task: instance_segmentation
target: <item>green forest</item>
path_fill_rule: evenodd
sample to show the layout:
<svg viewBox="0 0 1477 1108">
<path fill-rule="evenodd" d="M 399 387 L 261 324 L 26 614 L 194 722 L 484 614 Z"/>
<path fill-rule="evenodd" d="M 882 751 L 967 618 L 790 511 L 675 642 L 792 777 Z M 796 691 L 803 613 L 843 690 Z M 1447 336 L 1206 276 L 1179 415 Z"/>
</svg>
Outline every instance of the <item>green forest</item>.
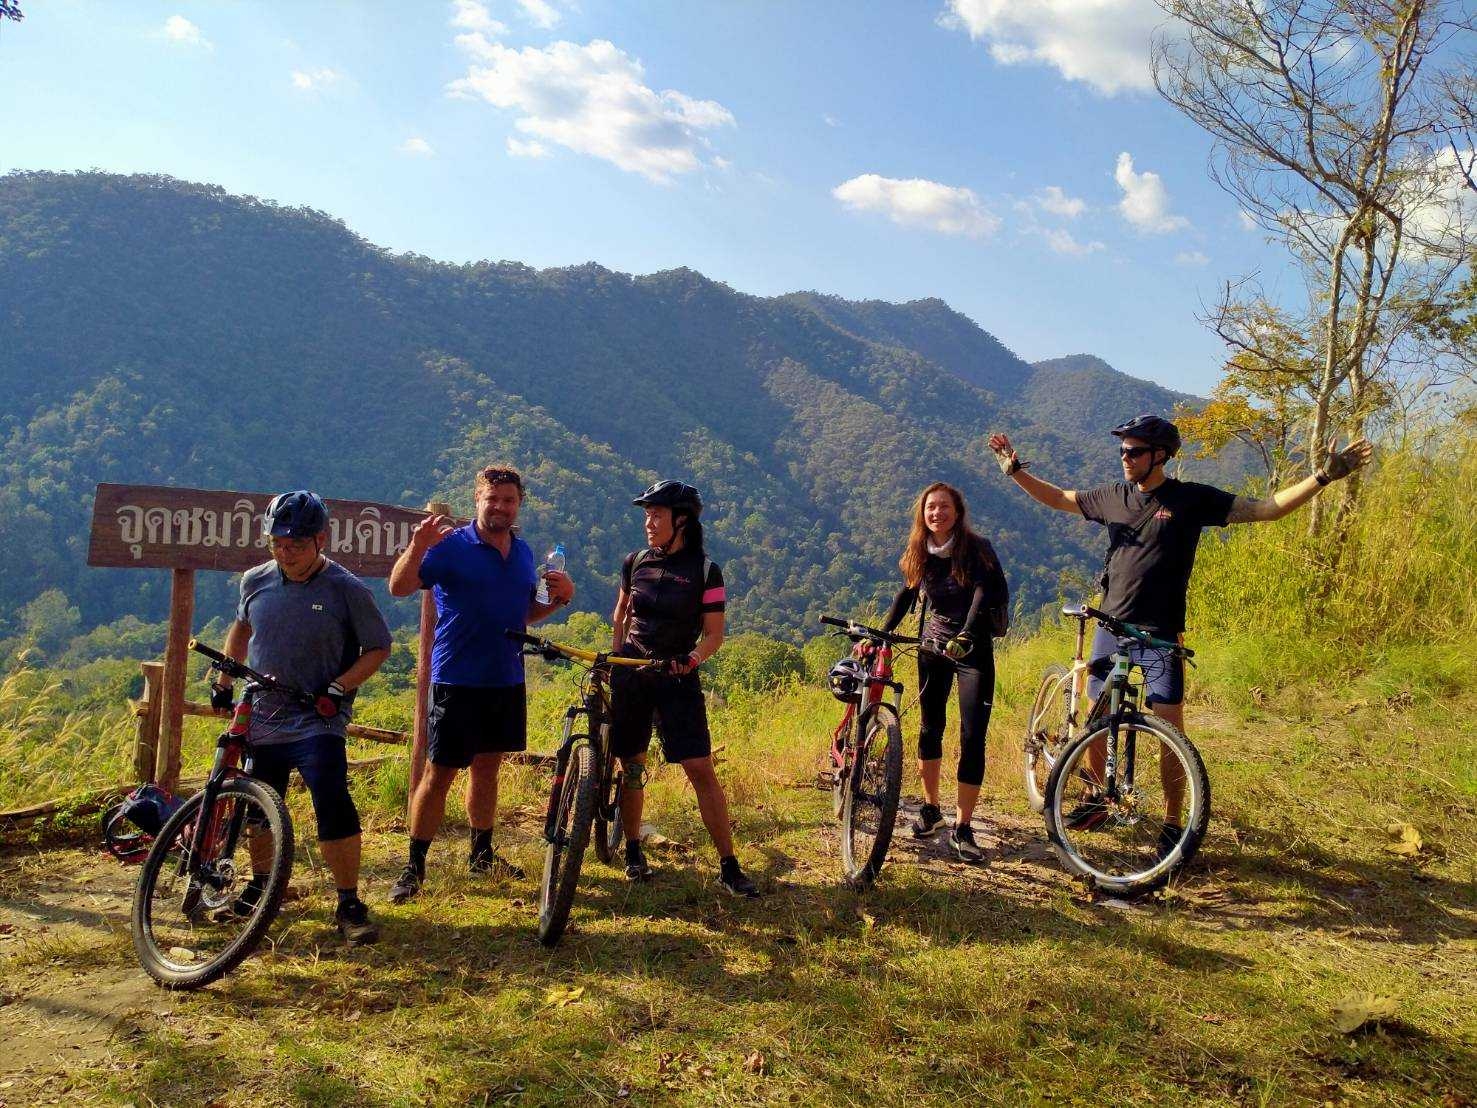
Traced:
<svg viewBox="0 0 1477 1108">
<path fill-rule="evenodd" d="M 1030 365 L 940 300 L 853 303 L 807 291 L 768 299 L 744 295 L 687 269 L 634 277 L 591 265 L 541 271 L 508 260 L 455 266 L 375 247 L 323 212 L 291 208 L 165 177 L 24 172 L 0 176 L 0 387 L 7 397 L 0 432 L 0 641 L 7 656 L 40 638 L 59 647 L 85 631 L 128 640 L 164 616 L 166 572 L 87 569 L 85 546 L 93 487 L 101 481 L 269 491 L 307 486 L 332 496 L 419 505 L 438 497 L 466 509 L 475 470 L 492 460 L 511 460 L 529 479 L 523 532 L 538 549 L 563 541 L 580 590 L 576 609 L 608 615 L 618 563 L 642 538 L 629 498 L 659 476 L 681 476 L 703 489 L 710 550 L 726 569 L 734 627 L 800 642 L 822 610 L 859 610 L 890 595 L 911 500 L 928 480 L 947 479 L 966 491 L 975 524 L 1002 552 L 1020 613 L 1033 612 L 1097 564 L 1102 539 L 1090 526 L 1040 510 L 1000 477 L 984 443 L 989 432 L 1007 429 L 1044 476 L 1078 486 L 1116 476 L 1107 428 L 1140 411 L 1166 412 L 1193 399 L 1119 373 L 1089 355 Z M 198 584 L 200 622 L 228 612 L 234 580 L 206 573 Z M 1224 460 L 1190 461 L 1189 476 L 1235 483 L 1247 469 L 1234 446 Z M 392 618 L 410 620 L 414 606 L 397 605 Z"/>
</svg>

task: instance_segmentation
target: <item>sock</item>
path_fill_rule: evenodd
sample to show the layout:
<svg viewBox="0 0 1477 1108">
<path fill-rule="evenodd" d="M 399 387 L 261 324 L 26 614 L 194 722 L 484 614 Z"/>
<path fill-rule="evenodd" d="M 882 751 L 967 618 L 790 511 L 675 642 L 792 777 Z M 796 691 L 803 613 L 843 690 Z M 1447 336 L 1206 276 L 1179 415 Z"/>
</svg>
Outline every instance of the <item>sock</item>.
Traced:
<svg viewBox="0 0 1477 1108">
<path fill-rule="evenodd" d="M 427 855 L 432 841 L 412 838 L 409 841 L 409 863 L 420 876 L 424 877 Z"/>
<path fill-rule="evenodd" d="M 471 832 L 471 845 L 470 854 L 473 859 L 488 857 L 492 856 L 492 829 L 483 830 L 474 828 Z"/>
<path fill-rule="evenodd" d="M 736 855 L 730 855 L 720 859 L 720 872 L 724 874 L 735 873 L 740 871 L 740 867 Z"/>
<path fill-rule="evenodd" d="M 639 841 L 628 840 L 625 845 L 625 852 L 626 858 L 629 863 L 635 863 L 641 860 L 643 856 L 641 844 Z"/>
<path fill-rule="evenodd" d="M 359 899 L 357 885 L 351 888 L 341 888 L 337 889 L 338 904 L 339 910 L 358 901 Z"/>
</svg>

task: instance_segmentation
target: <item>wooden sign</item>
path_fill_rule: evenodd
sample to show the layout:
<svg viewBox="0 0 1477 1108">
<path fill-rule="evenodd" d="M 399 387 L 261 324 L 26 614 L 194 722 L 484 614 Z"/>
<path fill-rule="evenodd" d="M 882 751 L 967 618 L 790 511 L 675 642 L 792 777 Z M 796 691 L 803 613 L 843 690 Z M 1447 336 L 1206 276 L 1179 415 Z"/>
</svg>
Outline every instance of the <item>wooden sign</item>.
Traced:
<svg viewBox="0 0 1477 1108">
<path fill-rule="evenodd" d="M 211 491 L 162 486 L 98 484 L 94 504 L 87 564 L 100 567 L 160 568 L 240 572 L 270 559 L 263 522 L 265 511 L 274 494 Z M 413 528 L 426 515 L 426 511 L 369 502 L 326 500 L 330 513 L 327 555 L 361 577 L 387 577 L 399 553 L 408 546 Z"/>
</svg>

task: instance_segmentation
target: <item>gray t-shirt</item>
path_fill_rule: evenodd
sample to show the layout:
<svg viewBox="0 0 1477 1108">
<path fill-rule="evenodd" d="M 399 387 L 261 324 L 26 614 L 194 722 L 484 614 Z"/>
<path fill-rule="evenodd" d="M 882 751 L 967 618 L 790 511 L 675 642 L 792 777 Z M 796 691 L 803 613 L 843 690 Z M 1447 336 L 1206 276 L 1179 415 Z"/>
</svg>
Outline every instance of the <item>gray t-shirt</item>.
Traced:
<svg viewBox="0 0 1477 1108">
<path fill-rule="evenodd" d="M 391 635 L 370 591 L 353 573 L 329 559 L 322 570 L 303 583 L 288 580 L 273 561 L 259 565 L 243 574 L 236 619 L 251 626 L 247 664 L 314 695 L 345 672 L 364 651 L 391 647 Z M 338 716 L 326 720 L 310 708 L 265 691 L 254 700 L 252 742 L 263 744 L 282 744 L 325 733 L 342 736 L 351 716 L 352 695 Z"/>
</svg>

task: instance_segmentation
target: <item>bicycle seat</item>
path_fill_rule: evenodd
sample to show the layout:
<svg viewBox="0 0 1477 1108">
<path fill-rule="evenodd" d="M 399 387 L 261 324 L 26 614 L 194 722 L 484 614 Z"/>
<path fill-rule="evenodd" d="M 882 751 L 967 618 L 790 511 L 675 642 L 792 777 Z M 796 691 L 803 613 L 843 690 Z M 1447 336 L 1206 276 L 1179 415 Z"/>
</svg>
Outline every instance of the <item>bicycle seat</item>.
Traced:
<svg viewBox="0 0 1477 1108">
<path fill-rule="evenodd" d="M 1062 608 L 1062 614 L 1069 617 L 1081 619 L 1087 618 L 1087 611 L 1086 606 L 1080 605 L 1067 605 Z"/>
</svg>

